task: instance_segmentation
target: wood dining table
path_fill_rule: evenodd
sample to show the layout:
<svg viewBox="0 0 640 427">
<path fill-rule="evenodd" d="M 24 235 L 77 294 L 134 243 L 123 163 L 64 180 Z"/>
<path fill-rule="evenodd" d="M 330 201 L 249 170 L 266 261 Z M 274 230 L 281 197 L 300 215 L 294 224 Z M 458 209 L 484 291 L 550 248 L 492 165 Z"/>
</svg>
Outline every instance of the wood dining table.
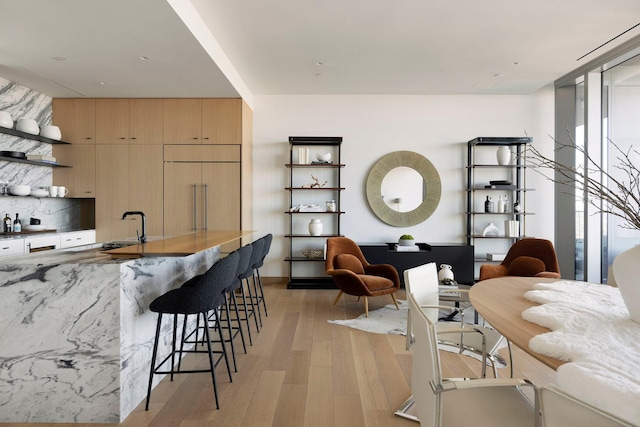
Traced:
<svg viewBox="0 0 640 427">
<path fill-rule="evenodd" d="M 469 294 L 470 301 L 479 315 L 513 344 L 517 346 L 541 362 L 555 370 L 565 362 L 561 360 L 543 355 L 530 349 L 529 342 L 534 336 L 549 332 L 549 329 L 523 319 L 521 313 L 529 307 L 540 305 L 525 298 L 524 294 L 532 288 L 534 284 L 544 282 L 555 282 L 559 279 L 528 277 L 505 276 L 498 278 L 484 280 L 472 285 Z"/>
</svg>

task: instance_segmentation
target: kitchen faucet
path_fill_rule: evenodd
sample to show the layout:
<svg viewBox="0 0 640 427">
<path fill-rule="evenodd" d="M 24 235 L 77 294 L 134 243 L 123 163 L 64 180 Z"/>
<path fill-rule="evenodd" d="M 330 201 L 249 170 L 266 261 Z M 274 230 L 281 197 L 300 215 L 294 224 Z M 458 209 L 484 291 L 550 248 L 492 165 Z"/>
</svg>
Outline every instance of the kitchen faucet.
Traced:
<svg viewBox="0 0 640 427">
<path fill-rule="evenodd" d="M 142 229 L 141 233 L 143 233 L 137 237 L 140 243 L 146 243 L 147 239 L 146 232 L 146 219 L 145 214 L 141 211 L 126 211 L 122 216 L 122 220 L 124 220 L 127 216 L 134 215 L 140 215 L 142 220 Z"/>
</svg>

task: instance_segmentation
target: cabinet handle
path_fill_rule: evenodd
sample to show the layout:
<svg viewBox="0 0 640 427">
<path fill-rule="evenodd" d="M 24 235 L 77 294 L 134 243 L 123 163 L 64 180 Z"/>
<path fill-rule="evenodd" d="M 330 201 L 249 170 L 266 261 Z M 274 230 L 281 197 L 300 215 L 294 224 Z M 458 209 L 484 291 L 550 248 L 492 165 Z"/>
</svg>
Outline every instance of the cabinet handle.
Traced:
<svg viewBox="0 0 640 427">
<path fill-rule="evenodd" d="M 196 137 L 191 138 L 194 140 L 198 140 L 200 138 Z"/>
<path fill-rule="evenodd" d="M 193 185 L 193 230 L 196 231 L 197 229 L 197 185 L 195 182 Z"/>
<path fill-rule="evenodd" d="M 204 195 L 204 209 L 205 207 L 204 214 L 204 230 L 208 230 L 208 185 L 206 182 L 204 185 L 203 183 Z"/>
<path fill-rule="evenodd" d="M 205 137 L 202 139 L 209 140 L 209 137 Z"/>
<path fill-rule="evenodd" d="M 131 137 L 132 140 L 136 140 L 136 137 Z"/>
<path fill-rule="evenodd" d="M 120 137 L 121 140 L 125 140 L 127 138 L 123 137 Z"/>
<path fill-rule="evenodd" d="M 89 137 L 85 137 L 86 140 L 90 140 L 93 138 Z"/>
<path fill-rule="evenodd" d="M 2 250 L 7 250 L 11 248 L 8 247 L 3 247 Z"/>
</svg>

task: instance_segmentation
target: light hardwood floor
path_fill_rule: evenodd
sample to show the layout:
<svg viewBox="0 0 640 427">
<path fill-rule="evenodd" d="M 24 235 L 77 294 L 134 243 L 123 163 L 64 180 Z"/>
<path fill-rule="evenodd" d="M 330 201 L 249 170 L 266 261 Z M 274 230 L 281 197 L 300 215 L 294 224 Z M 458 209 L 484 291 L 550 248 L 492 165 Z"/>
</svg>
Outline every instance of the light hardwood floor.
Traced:
<svg viewBox="0 0 640 427">
<path fill-rule="evenodd" d="M 166 379 L 152 392 L 150 411 L 144 411 L 144 401 L 120 426 L 127 427 L 150 427 L 269 426 L 288 427 L 311 426 L 399 426 L 416 427 L 417 423 L 394 416 L 394 412 L 410 394 L 411 353 L 405 350 L 404 336 L 372 334 L 329 323 L 326 320 L 358 317 L 363 311 L 363 304 L 353 297 L 345 295 L 336 306 L 331 306 L 337 290 L 288 290 L 283 282 L 266 284 L 265 291 L 269 316 L 263 318 L 263 327 L 259 333 L 253 332 L 253 344 L 245 355 L 238 340 L 237 351 L 238 372 L 233 374 L 233 384 L 229 382 L 222 363 L 218 368 L 218 385 L 221 410 L 215 410 L 210 374 L 179 374 L 172 383 Z M 519 349 L 514 347 L 515 376 L 529 379 L 539 386 L 554 381 L 555 372 L 535 360 Z M 466 377 L 478 376 L 480 369 L 479 361 L 442 351 L 443 376 Z M 79 424 L 56 424 L 0 423 L 0 427 L 16 427 L 79 426 Z M 370 311 L 392 302 L 390 297 L 370 298 Z M 207 364 L 203 355 L 188 355 L 189 365 Z M 102 426 L 106 424 L 82 424 L 82 426 Z M 404 299 L 405 295 L 402 289 L 397 298 Z M 508 376 L 508 369 L 502 369 L 501 375 Z"/>
</svg>

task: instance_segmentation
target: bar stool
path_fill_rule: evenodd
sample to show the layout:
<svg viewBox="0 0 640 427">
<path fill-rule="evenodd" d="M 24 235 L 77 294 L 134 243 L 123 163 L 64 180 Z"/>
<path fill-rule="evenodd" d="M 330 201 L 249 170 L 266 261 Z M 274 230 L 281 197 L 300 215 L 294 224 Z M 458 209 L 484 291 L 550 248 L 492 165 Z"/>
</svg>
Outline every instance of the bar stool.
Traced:
<svg viewBox="0 0 640 427">
<path fill-rule="evenodd" d="M 251 243 L 252 249 L 249 265 L 247 269 L 240 275 L 241 280 L 246 281 L 246 292 L 245 290 L 245 286 L 241 286 L 240 288 L 243 299 L 243 303 L 244 309 L 248 316 L 254 318 L 256 329 L 259 332 L 262 325 L 260 306 L 255 304 L 257 300 L 253 292 L 258 292 L 254 278 L 254 265 L 257 265 L 262 255 L 262 251 L 264 246 L 264 241 L 259 239 Z M 251 282 L 253 282 L 254 291 L 251 288 Z"/>
<path fill-rule="evenodd" d="M 177 317 L 179 313 L 185 316 L 185 326 L 187 316 L 195 314 L 199 320 L 201 314 L 205 325 L 207 324 L 207 313 L 218 308 L 223 304 L 224 296 L 222 291 L 230 286 L 234 279 L 239 261 L 239 254 L 232 254 L 218 261 L 204 274 L 193 278 L 180 288 L 169 291 L 155 299 L 150 305 L 150 310 L 158 313 L 158 317 L 153 349 L 145 410 L 148 410 L 154 374 L 170 374 L 172 380 L 174 374 L 185 373 L 211 372 L 214 393 L 217 410 L 219 408 L 213 351 L 208 327 L 204 327 L 204 331 L 207 350 L 190 349 L 183 350 L 185 331 L 183 327 L 180 349 L 176 351 L 177 327 Z M 156 365 L 159 340 L 163 314 L 173 314 L 173 329 L 171 353 Z M 181 358 L 183 354 L 191 352 L 200 353 L 208 353 L 209 369 L 189 370 L 174 369 L 176 364 L 175 357 Z M 231 373 L 226 354 L 221 328 L 217 328 L 222 342 L 222 349 L 231 381 Z M 162 370 L 163 365 L 170 360 L 171 365 L 169 370 Z"/>
<path fill-rule="evenodd" d="M 257 291 L 258 303 L 262 302 L 265 314 L 265 316 L 268 316 L 263 287 L 259 270 L 264 264 L 264 261 L 270 250 L 271 244 L 274 236 L 270 233 L 260 238 L 264 243 L 263 249 L 261 257 L 258 262 L 254 267 L 255 272 L 257 279 L 258 288 Z"/>
<path fill-rule="evenodd" d="M 243 319 L 240 315 L 239 309 L 236 297 L 236 291 L 242 287 L 242 276 L 249 266 L 253 249 L 252 244 L 248 244 L 234 251 L 240 255 L 239 261 L 236 273 L 236 277 L 227 292 L 227 297 L 224 304 L 228 307 L 232 303 L 235 314 L 235 319 L 230 318 L 230 313 L 228 309 L 226 311 L 228 321 L 230 326 L 231 336 L 232 340 L 236 338 L 239 333 L 240 335 L 245 355 L 247 353 L 244 335 L 241 322 L 242 320 L 246 321 L 250 345 L 252 345 L 252 340 L 251 331 L 249 325 L 249 317 L 248 310 L 244 306 L 245 316 Z M 236 326 L 233 326 L 232 321 L 236 321 Z"/>
</svg>

